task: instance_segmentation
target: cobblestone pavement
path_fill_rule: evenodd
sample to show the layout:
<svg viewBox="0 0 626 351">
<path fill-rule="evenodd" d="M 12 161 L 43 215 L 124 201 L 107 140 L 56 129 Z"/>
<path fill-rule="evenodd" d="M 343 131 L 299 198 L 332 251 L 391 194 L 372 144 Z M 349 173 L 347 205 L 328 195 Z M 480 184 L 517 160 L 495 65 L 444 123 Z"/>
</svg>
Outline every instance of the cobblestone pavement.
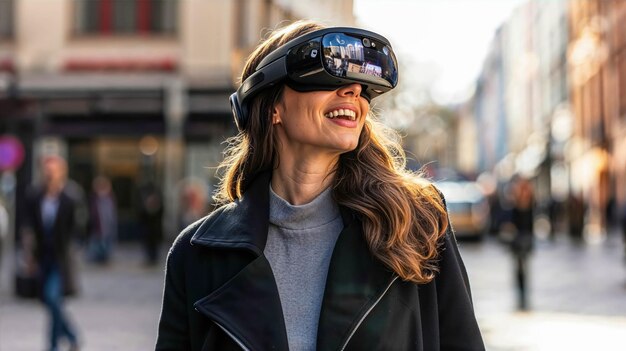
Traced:
<svg viewBox="0 0 626 351">
<path fill-rule="evenodd" d="M 626 350 L 626 269 L 619 237 L 614 235 L 602 244 L 577 246 L 560 236 L 555 242 L 539 241 L 531 261 L 531 310 L 527 312 L 516 312 L 512 276 L 513 269 L 510 255 L 504 246 L 495 240 L 486 240 L 479 243 L 461 242 L 461 251 L 470 276 L 476 311 L 488 350 L 503 351 L 580 350 Z M 69 300 L 67 304 L 68 311 L 79 328 L 84 351 L 124 350 L 140 351 L 153 349 L 162 291 L 162 264 L 154 268 L 143 267 L 141 248 L 131 245 L 118 247 L 113 265 L 105 268 L 82 264 L 80 277 L 83 289 L 79 298 Z M 0 351 L 35 351 L 44 349 L 45 314 L 41 305 L 34 301 L 15 299 L 8 289 L 9 276 L 5 263 L 0 279 Z"/>
</svg>

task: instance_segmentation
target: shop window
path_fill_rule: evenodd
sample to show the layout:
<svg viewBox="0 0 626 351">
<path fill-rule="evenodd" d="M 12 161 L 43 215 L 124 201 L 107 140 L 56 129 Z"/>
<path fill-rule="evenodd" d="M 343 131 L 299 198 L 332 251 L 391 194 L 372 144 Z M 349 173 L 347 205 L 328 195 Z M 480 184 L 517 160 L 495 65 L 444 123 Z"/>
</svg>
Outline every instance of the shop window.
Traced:
<svg viewBox="0 0 626 351">
<path fill-rule="evenodd" d="M 5 39 L 9 39 L 13 37 L 14 17 L 14 0 L 0 0 L 0 41 Z"/>
<path fill-rule="evenodd" d="M 75 33 L 80 34 L 109 35 L 156 34 L 172 34 L 176 33 L 178 22 L 178 0 L 74 0 L 75 7 L 74 11 Z"/>
</svg>

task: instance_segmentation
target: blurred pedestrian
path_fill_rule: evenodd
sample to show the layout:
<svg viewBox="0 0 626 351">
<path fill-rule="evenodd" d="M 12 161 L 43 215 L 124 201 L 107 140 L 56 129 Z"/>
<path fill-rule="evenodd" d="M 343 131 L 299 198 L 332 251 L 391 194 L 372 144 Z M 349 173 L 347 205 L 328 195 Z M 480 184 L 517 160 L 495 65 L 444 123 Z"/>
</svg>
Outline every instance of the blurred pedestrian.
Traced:
<svg viewBox="0 0 626 351">
<path fill-rule="evenodd" d="M 569 231 L 571 238 L 578 242 L 582 242 L 586 209 L 582 194 L 578 192 L 570 192 L 568 199 L 568 215 Z"/>
<path fill-rule="evenodd" d="M 2 271 L 3 254 L 4 242 L 8 240 L 9 234 L 9 220 L 10 222 L 9 214 L 4 204 L 2 197 L 0 197 L 0 275 Z"/>
<path fill-rule="evenodd" d="M 117 207 L 110 180 L 103 176 L 97 176 L 92 183 L 92 191 L 89 208 L 90 212 L 89 221 L 89 233 L 88 256 L 91 261 L 102 264 L 107 263 L 110 258 L 112 247 L 117 238 L 118 223 L 117 216 Z"/>
<path fill-rule="evenodd" d="M 516 231 L 511 246 L 515 261 L 515 276 L 518 299 L 518 309 L 523 310 L 528 309 L 528 258 L 533 249 L 534 233 L 534 205 L 535 199 L 533 186 L 529 179 L 523 176 L 519 176 L 514 181 L 512 189 L 513 194 L 512 222 Z"/>
<path fill-rule="evenodd" d="M 489 223 L 489 233 L 495 235 L 499 235 L 501 220 L 502 207 L 500 201 L 500 197 L 498 189 L 498 182 L 495 176 L 488 172 L 483 172 L 478 176 L 477 181 L 486 197 L 489 205 L 489 214 L 490 218 Z"/>
<path fill-rule="evenodd" d="M 65 339 L 70 343 L 70 350 L 78 350 L 78 344 L 76 332 L 64 308 L 64 296 L 68 296 L 76 293 L 76 282 L 71 245 L 76 229 L 75 211 L 76 207 L 74 199 L 67 193 L 67 162 L 59 156 L 45 156 L 42 161 L 42 168 L 43 182 L 40 186 L 29 191 L 25 216 L 26 220 L 27 232 L 33 233 L 34 242 L 34 253 L 41 284 L 41 296 L 49 314 L 49 350 L 56 351 L 60 340 Z"/>
<path fill-rule="evenodd" d="M 83 244 L 88 238 L 89 207 L 89 202 L 84 189 L 78 182 L 68 177 L 63 191 L 74 201 L 75 215 L 75 227 L 74 236 Z"/>
<path fill-rule="evenodd" d="M 186 180 L 182 185 L 180 192 L 180 205 L 179 226 L 179 230 L 182 230 L 207 214 L 207 204 L 206 187 L 201 182 L 194 180 Z"/>
<path fill-rule="evenodd" d="M 620 217 L 620 222 L 623 238 L 624 258 L 626 263 L 626 202 L 622 204 L 619 217 Z"/>
<path fill-rule="evenodd" d="M 158 262 L 160 245 L 163 237 L 162 229 L 163 211 L 164 211 L 162 194 L 155 182 L 147 179 L 139 188 L 139 215 L 141 230 L 142 241 L 146 256 L 146 264 L 153 267 Z"/>
<path fill-rule="evenodd" d="M 221 168 L 225 170 L 217 197 L 222 206 L 181 233 L 168 254 L 163 302 L 156 350 L 231 350 L 238 349 L 271 350 L 367 350 L 371 349 L 398 350 L 485 350 L 475 317 L 467 277 L 449 222 L 442 196 L 431 183 L 404 168 L 405 158 L 400 145 L 383 125 L 368 117 L 371 99 L 396 86 L 398 64 L 385 37 L 356 28 L 328 28 L 303 20 L 275 32 L 253 52 L 244 68 L 241 88 L 231 98 L 239 132 Z M 337 76 L 335 68 L 342 67 L 347 62 L 347 76 Z"/>
<path fill-rule="evenodd" d="M 15 246 L 15 292 L 18 297 L 23 298 L 36 298 L 41 296 L 41 288 L 40 279 L 38 275 L 39 271 L 37 261 L 35 257 L 35 239 L 34 234 L 31 229 L 23 225 L 19 233 Z"/>
</svg>

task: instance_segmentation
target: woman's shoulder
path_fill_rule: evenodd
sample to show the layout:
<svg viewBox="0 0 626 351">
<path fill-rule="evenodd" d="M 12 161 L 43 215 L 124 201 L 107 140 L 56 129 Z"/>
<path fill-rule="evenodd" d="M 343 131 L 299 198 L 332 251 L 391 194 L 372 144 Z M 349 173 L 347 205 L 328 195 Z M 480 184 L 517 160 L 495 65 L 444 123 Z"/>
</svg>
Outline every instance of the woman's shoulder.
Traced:
<svg viewBox="0 0 626 351">
<path fill-rule="evenodd" d="M 179 233 L 172 244 L 170 251 L 171 254 L 174 251 L 185 251 L 192 246 L 191 242 L 193 237 L 201 228 L 211 224 L 217 218 L 228 208 L 228 205 L 224 205 L 219 207 L 203 217 L 198 219 L 194 222 L 190 224 Z"/>
</svg>

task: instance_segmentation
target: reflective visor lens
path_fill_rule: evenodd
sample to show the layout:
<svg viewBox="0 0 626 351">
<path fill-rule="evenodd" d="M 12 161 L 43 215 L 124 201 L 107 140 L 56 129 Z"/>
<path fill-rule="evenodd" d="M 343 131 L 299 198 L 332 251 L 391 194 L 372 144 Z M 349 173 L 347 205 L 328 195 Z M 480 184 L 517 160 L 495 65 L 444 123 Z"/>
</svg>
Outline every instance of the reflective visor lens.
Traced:
<svg viewBox="0 0 626 351">
<path fill-rule="evenodd" d="M 345 33 L 330 33 L 323 36 L 322 40 L 323 60 L 324 67 L 327 72 L 337 77 L 343 78 L 366 83 L 370 83 L 385 87 L 392 88 L 396 86 L 398 77 L 397 62 L 392 50 L 384 43 L 376 39 L 360 36 L 344 34 Z"/>
</svg>

